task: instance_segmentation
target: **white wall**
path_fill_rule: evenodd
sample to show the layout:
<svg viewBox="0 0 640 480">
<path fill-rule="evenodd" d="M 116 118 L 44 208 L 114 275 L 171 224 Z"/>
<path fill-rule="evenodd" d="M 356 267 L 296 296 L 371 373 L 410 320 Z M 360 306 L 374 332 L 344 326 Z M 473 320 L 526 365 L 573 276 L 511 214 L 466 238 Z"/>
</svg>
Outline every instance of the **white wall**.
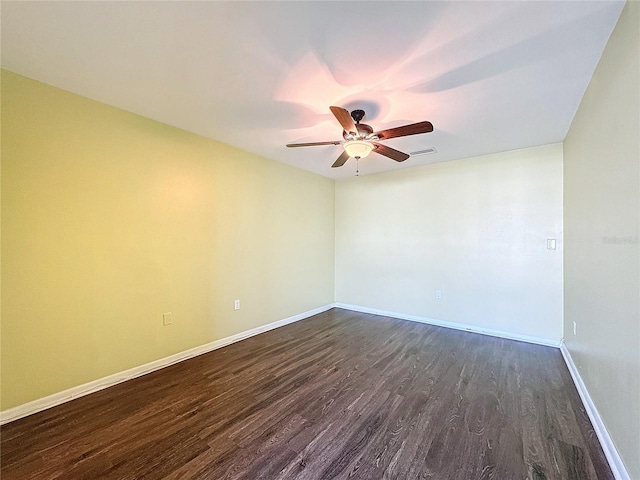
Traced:
<svg viewBox="0 0 640 480">
<path fill-rule="evenodd" d="M 346 180 L 336 182 L 336 302 L 518 334 L 558 341 L 562 335 L 562 145 L 556 144 Z M 557 238 L 557 250 L 549 251 L 546 247 L 546 238 Z M 435 299 L 435 290 L 442 290 L 442 299 Z"/>
<path fill-rule="evenodd" d="M 564 311 L 565 342 L 590 395 L 632 479 L 640 479 L 640 152 L 640 3 L 628 2 L 611 37 L 575 117 L 564 145 L 565 296 Z M 573 335 L 573 321 L 577 327 Z"/>
</svg>

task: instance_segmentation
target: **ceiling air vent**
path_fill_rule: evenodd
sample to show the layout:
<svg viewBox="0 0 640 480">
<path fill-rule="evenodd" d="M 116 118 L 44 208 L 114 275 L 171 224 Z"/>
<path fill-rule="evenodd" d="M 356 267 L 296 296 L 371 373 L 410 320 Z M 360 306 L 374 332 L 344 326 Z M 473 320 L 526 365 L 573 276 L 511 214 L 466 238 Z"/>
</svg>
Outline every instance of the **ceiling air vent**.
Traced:
<svg viewBox="0 0 640 480">
<path fill-rule="evenodd" d="M 411 157 L 416 156 L 432 154 L 437 153 L 437 151 L 435 147 L 430 147 L 425 149 L 409 153 Z"/>
</svg>

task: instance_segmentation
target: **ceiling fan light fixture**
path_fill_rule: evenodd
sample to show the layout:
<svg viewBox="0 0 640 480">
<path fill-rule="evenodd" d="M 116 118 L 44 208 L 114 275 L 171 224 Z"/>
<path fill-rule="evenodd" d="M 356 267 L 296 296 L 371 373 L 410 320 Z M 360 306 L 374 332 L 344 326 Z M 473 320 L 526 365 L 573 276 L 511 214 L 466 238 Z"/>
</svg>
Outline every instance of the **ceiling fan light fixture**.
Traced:
<svg viewBox="0 0 640 480">
<path fill-rule="evenodd" d="M 362 140 L 351 140 L 344 143 L 344 148 L 347 153 L 350 157 L 357 158 L 363 158 L 367 156 L 374 148 L 373 144 L 370 142 Z"/>
<path fill-rule="evenodd" d="M 344 150 L 331 166 L 332 168 L 341 167 L 350 158 L 360 159 L 366 157 L 374 150 L 378 154 L 398 162 L 402 162 L 408 159 L 410 155 L 377 142 L 379 141 L 393 138 L 432 132 L 434 127 L 430 122 L 424 121 L 375 132 L 372 127 L 359 122 L 364 116 L 364 111 L 360 110 L 349 111 L 341 107 L 331 106 L 330 110 L 339 122 L 343 130 L 343 141 L 328 141 L 286 144 L 287 147 L 300 147 L 343 144 Z"/>
</svg>

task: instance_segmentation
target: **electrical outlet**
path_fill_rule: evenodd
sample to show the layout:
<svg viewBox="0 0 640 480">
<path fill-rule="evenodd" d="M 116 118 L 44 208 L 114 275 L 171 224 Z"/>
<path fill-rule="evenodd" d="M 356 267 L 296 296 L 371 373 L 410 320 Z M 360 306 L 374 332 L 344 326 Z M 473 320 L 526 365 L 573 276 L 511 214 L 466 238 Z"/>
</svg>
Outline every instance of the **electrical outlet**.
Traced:
<svg viewBox="0 0 640 480">
<path fill-rule="evenodd" d="M 576 330 L 577 332 L 577 325 L 575 321 L 573 321 L 573 335 L 575 336 L 577 335 Z"/>
<path fill-rule="evenodd" d="M 240 308 L 240 300 L 235 300 L 234 303 L 234 310 L 239 310 Z"/>
<path fill-rule="evenodd" d="M 435 293 L 435 298 L 437 299 L 441 299 L 442 297 L 442 291 L 438 290 L 436 290 Z"/>
<path fill-rule="evenodd" d="M 172 313 L 170 312 L 168 312 L 163 314 L 163 326 L 167 326 L 172 324 Z"/>
</svg>

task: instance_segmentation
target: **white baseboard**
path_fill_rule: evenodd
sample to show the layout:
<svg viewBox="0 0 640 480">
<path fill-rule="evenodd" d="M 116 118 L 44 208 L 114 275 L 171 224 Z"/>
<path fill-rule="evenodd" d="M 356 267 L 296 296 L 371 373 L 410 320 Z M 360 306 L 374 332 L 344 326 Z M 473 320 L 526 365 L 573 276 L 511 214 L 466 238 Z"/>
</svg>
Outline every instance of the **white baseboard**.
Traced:
<svg viewBox="0 0 640 480">
<path fill-rule="evenodd" d="M 424 317 L 399 313 L 380 310 L 348 304 L 336 303 L 334 307 L 365 313 L 373 314 L 423 323 L 448 328 L 486 335 L 541 345 L 555 347 L 560 347 L 561 341 L 511 333 L 497 330 L 487 329 L 481 327 L 445 321 Z"/>
<path fill-rule="evenodd" d="M 0 412 L 0 425 L 16 420 L 106 388 L 149 373 L 196 356 L 218 349 L 236 342 L 326 311 L 335 306 L 331 304 L 314 309 L 218 340 L 136 367 L 89 382 Z"/>
<path fill-rule="evenodd" d="M 584 384 L 577 368 L 564 342 L 561 342 L 560 350 L 588 415 L 592 425 L 601 445 L 613 474 L 616 480 L 630 480 L 630 477 L 607 430 Z"/>
</svg>

